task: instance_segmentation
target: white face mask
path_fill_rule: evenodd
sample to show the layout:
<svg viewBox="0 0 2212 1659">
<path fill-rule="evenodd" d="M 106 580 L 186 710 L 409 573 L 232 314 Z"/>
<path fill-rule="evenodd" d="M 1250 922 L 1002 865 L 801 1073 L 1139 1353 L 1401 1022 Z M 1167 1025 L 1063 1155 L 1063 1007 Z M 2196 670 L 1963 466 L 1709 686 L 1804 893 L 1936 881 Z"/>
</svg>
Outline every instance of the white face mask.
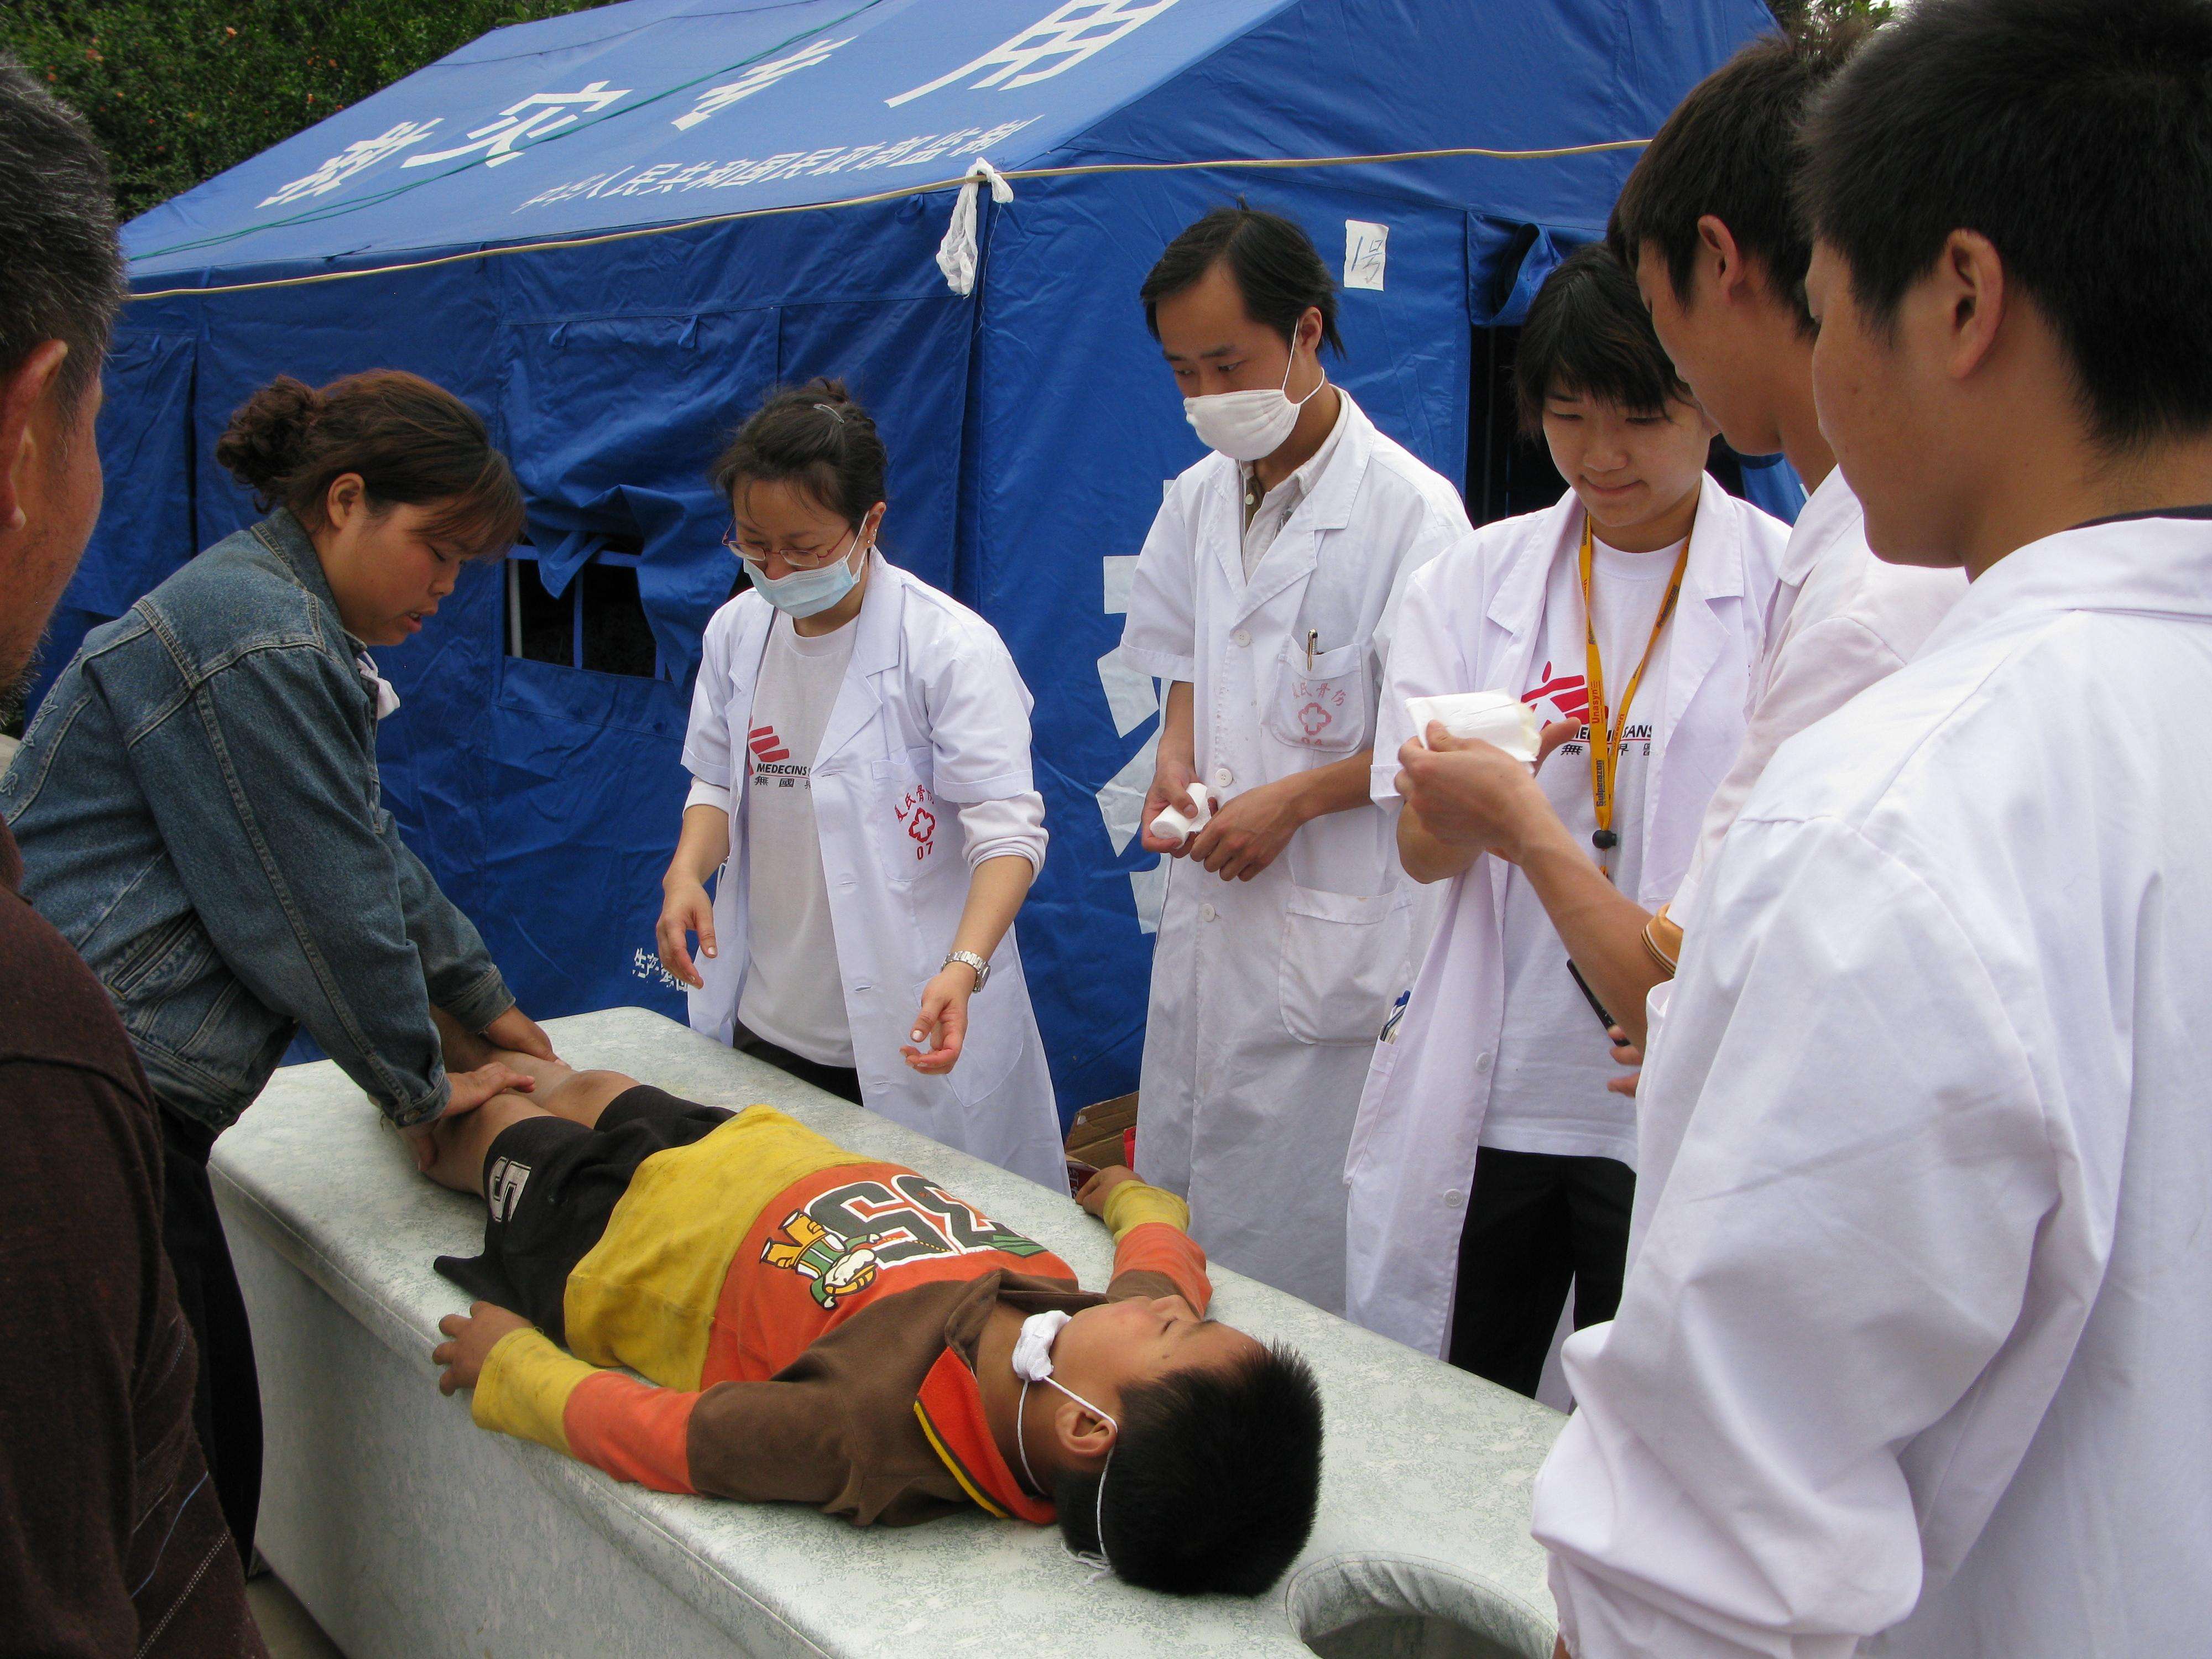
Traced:
<svg viewBox="0 0 2212 1659">
<path fill-rule="evenodd" d="M 1294 343 L 1281 387 L 1212 394 L 1183 399 L 1186 418 L 1208 447 L 1236 461 L 1249 463 L 1263 459 L 1280 447 L 1293 430 L 1301 406 L 1327 384 L 1325 374 L 1304 397 L 1295 401 L 1286 396 L 1287 382 L 1297 353 Z"/>
<path fill-rule="evenodd" d="M 1018 1336 L 1011 1362 L 1012 1370 L 1024 1381 L 1017 1413 L 1017 1444 L 1025 1477 L 1032 1492 L 1044 1492 L 1029 1463 L 1022 1424 L 1027 1395 L 1031 1382 L 1042 1382 L 1059 1391 L 1115 1428 L 1118 1437 L 1118 1421 L 1052 1377 L 1051 1348 L 1061 1329 L 1071 1321 L 1072 1316 L 1064 1310 L 1048 1310 L 1027 1316 Z M 1099 1476 L 1094 1534 L 1099 1547 L 1096 1557 L 1079 1555 L 1078 1559 L 1095 1566 L 1102 1573 L 1112 1571 L 1105 1553 L 1103 1529 L 1103 1488 L 1114 1453 L 1109 1449 Z"/>
<path fill-rule="evenodd" d="M 817 568 L 791 571 L 781 578 L 769 578 L 757 564 L 745 561 L 752 585 L 773 606 L 795 618 L 811 617 L 841 603 L 860 580 L 860 565 L 849 555 Z M 856 542 L 860 532 L 856 527 L 853 536 Z M 867 550 L 860 550 L 864 561 Z"/>
</svg>

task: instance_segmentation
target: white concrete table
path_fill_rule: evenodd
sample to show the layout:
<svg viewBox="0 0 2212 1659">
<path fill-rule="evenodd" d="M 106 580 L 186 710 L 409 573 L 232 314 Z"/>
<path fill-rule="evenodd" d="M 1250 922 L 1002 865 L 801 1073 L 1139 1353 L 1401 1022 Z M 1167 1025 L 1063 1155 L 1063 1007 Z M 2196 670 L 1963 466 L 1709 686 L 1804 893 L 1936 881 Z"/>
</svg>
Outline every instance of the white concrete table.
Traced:
<svg viewBox="0 0 2212 1659">
<path fill-rule="evenodd" d="M 1331 1659 L 1547 1659 L 1553 1632 L 1540 1553 L 1527 1536 L 1529 1486 L 1563 1419 L 1554 1413 L 1232 1273 L 1216 1271 L 1218 1316 L 1302 1350 L 1321 1377 L 1328 1430 L 1321 1517 L 1309 1548 L 1276 1589 L 1260 1598 L 1171 1598 L 1090 1577 L 1049 1529 L 963 1515 L 909 1528 L 859 1529 L 809 1510 L 655 1494 L 472 1424 L 465 1398 L 441 1398 L 428 1357 L 438 1319 L 466 1299 L 431 1268 L 434 1256 L 480 1248 L 481 1206 L 423 1181 L 365 1097 L 329 1062 L 285 1069 L 215 1151 L 215 1180 L 252 1317 L 269 1432 L 260 1544 L 270 1562 L 351 1659 L 586 1656 L 1081 1656 L 1081 1659 L 1327 1655 Z M 847 1146 L 920 1169 L 1066 1258 L 1089 1287 L 1103 1287 L 1112 1259 L 1109 1235 L 1066 1197 L 938 1146 L 643 1010 L 617 1010 L 552 1022 L 548 1028 L 564 1060 L 623 1070 L 684 1097 L 720 1106 L 770 1103 Z"/>
</svg>

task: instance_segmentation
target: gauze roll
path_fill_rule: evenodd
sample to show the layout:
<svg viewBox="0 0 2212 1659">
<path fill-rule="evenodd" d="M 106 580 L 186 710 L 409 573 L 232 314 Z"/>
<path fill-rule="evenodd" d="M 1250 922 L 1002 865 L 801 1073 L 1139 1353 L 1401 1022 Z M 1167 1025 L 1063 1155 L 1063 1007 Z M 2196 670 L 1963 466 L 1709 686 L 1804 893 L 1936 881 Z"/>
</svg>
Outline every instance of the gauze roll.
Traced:
<svg viewBox="0 0 2212 1659">
<path fill-rule="evenodd" d="M 1156 837 L 1179 842 L 1202 829 L 1212 816 L 1211 799 L 1203 784 L 1193 783 L 1187 791 L 1192 809 L 1188 812 L 1171 806 L 1164 809 L 1152 821 L 1151 830 Z"/>
<path fill-rule="evenodd" d="M 1463 739 L 1479 739 L 1492 744 L 1528 764 L 1535 763 L 1541 731 L 1533 708 L 1509 694 L 1490 690 L 1407 698 L 1407 705 L 1417 738 L 1425 745 L 1425 733 L 1431 722 L 1441 723 L 1450 735 Z"/>
</svg>

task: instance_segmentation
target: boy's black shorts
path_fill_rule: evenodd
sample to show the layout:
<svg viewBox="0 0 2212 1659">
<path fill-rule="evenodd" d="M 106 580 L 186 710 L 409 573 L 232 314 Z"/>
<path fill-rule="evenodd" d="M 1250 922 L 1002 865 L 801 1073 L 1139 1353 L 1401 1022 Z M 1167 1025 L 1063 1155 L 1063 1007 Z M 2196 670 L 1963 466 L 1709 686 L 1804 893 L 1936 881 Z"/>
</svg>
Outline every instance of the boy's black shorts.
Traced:
<svg viewBox="0 0 2212 1659">
<path fill-rule="evenodd" d="M 733 1115 L 730 1111 L 685 1101 L 648 1085 L 638 1085 L 618 1096 L 604 1109 L 595 1129 L 556 1116 L 533 1117 L 512 1124 L 494 1139 L 484 1156 L 483 1181 L 487 1215 L 483 1255 L 475 1258 L 439 1256 L 436 1269 L 473 1296 L 519 1312 L 564 1346 L 563 1302 L 568 1275 L 598 1243 L 639 1165 L 657 1152 L 696 1143 Z"/>
</svg>

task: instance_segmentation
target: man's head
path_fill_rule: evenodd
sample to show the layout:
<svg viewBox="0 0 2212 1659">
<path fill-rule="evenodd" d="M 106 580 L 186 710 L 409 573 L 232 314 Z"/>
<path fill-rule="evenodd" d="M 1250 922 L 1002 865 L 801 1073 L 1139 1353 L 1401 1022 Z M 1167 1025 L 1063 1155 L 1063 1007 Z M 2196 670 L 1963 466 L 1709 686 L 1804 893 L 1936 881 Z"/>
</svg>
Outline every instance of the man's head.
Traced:
<svg viewBox="0 0 2212 1659">
<path fill-rule="evenodd" d="M 2212 264 L 2212 7 L 2199 0 L 1923 0 L 1881 32 L 1820 100 L 1808 126 L 1802 205 L 1816 245 L 1808 289 L 1820 330 L 1813 369 L 1822 428 L 1865 508 L 1869 543 L 1886 557 L 1910 562 L 1981 565 L 2010 549 L 1990 535 L 2014 501 L 2080 457 L 2077 471 L 2123 474 L 2165 447 L 2212 437 L 2212 321 L 2197 276 Z"/>
<path fill-rule="evenodd" d="M 1701 483 L 1715 428 L 1691 398 L 1661 347 L 1631 278 L 1606 245 L 1595 243 L 1574 251 L 1547 279 L 1532 303 L 1517 345 L 1515 366 L 1516 397 L 1523 434 L 1543 438 L 1559 471 L 1599 529 L 1620 537 L 1668 517 Z"/>
<path fill-rule="evenodd" d="M 1310 394 L 1322 381 L 1317 353 L 1324 343 L 1340 354 L 1335 285 L 1311 240 L 1298 224 L 1275 214 L 1240 207 L 1217 209 L 1188 228 L 1170 244 L 1139 289 L 1148 328 L 1160 342 L 1178 388 L 1185 398 L 1280 388 L 1295 402 Z"/>
<path fill-rule="evenodd" d="M 105 161 L 82 121 L 33 82 L 12 58 L 0 53 L 0 709 L 19 698 L 38 641 L 91 532 L 101 501 L 101 477 L 94 431 L 100 398 L 100 368 L 121 293 L 122 270 Z"/>
<path fill-rule="evenodd" d="M 1217 1322 L 1200 1319 L 1180 1297 L 1108 1302 L 1074 1316 L 1053 1344 L 1054 1381 L 1096 1407 L 1095 1412 L 1050 1388 L 1031 1388 L 1025 1411 L 1036 1412 L 1042 1395 L 1051 1401 L 1048 1433 L 1060 1471 L 1052 1483 L 1062 1531 L 1076 1550 L 1100 1552 L 1124 1581 L 1164 1592 L 1258 1594 L 1273 1583 L 1304 1547 L 1316 1512 L 1323 1421 L 1318 1388 L 1304 1359 Z"/>
<path fill-rule="evenodd" d="M 1765 392 L 1779 364 L 1798 364 L 1812 327 L 1803 293 L 1810 246 L 1792 199 L 1800 125 L 1809 102 L 1865 38 L 1864 23 L 1818 22 L 1753 40 L 1691 91 L 1645 149 L 1614 207 L 1607 236 L 1618 257 L 1633 272 L 1662 341 L 1682 377 L 1733 446 L 1743 453 L 1770 453 L 1782 447 L 1776 400 Z"/>
</svg>

